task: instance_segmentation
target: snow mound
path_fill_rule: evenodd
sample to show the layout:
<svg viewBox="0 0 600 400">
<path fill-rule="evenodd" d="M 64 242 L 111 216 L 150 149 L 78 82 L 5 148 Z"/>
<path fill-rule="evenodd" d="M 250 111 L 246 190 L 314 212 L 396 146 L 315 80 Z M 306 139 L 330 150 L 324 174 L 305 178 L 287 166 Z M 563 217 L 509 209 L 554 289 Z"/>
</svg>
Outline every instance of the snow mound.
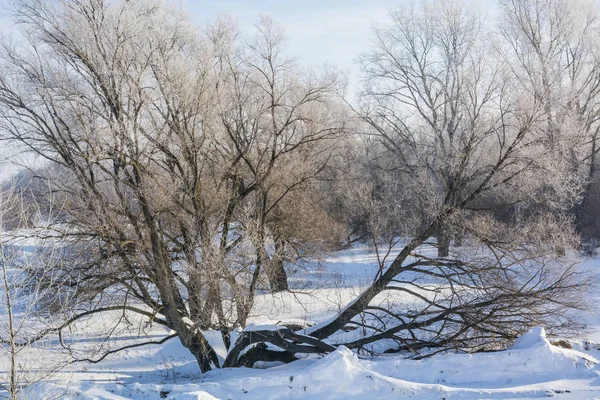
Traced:
<svg viewBox="0 0 600 400">
<path fill-rule="evenodd" d="M 543 327 L 534 327 L 524 334 L 518 338 L 509 350 L 516 350 L 547 346 L 551 346 L 547 338 L 545 330 Z"/>
<path fill-rule="evenodd" d="M 181 394 L 170 397 L 170 399 L 175 400 L 219 400 L 218 398 L 211 395 L 205 392 L 193 392 L 195 393 L 191 393 Z"/>
<path fill-rule="evenodd" d="M 440 355 L 419 361 L 394 358 L 385 358 L 366 362 L 371 369 L 393 377 L 426 384 L 442 384 L 455 387 L 488 388 L 503 388 L 519 385 L 533 384 L 569 378 L 576 379 L 592 378 L 597 374 L 592 370 L 598 360 L 577 351 L 552 346 L 546 337 L 544 329 L 537 327 L 522 335 L 508 350 L 485 353 Z"/>
<path fill-rule="evenodd" d="M 121 377 L 115 381 L 80 381 L 69 389 L 73 395 L 62 398 L 75 400 L 118 399 L 152 399 L 160 397 L 172 400 L 202 400 L 225 399 L 263 400 L 286 399 L 338 399 L 353 400 L 375 398 L 408 398 L 433 400 L 458 398 L 471 400 L 485 398 L 539 398 L 554 394 L 553 389 L 561 387 L 559 383 L 568 378 L 579 380 L 598 377 L 581 353 L 552 346 L 545 337 L 543 329 L 534 329 L 525 335 L 509 350 L 492 353 L 440 355 L 420 361 L 403 359 L 397 356 L 367 360 L 359 359 L 354 352 L 342 346 L 322 358 L 312 357 L 270 369 L 228 368 L 215 370 L 193 377 L 177 373 L 180 378 L 157 384 L 156 377 L 148 376 L 143 380 L 133 368 L 120 368 Z M 180 344 L 174 341 L 166 346 L 174 351 Z M 173 376 L 172 368 L 189 368 L 189 366 L 168 366 Z M 156 360 L 156 355 L 146 361 Z"/>
<path fill-rule="evenodd" d="M 405 398 L 413 395 L 420 390 L 413 384 L 381 376 L 364 368 L 360 359 L 348 348 L 340 346 L 337 350 L 318 360 L 303 360 L 289 365 L 261 371 L 254 370 L 251 378 L 247 375 L 248 369 L 231 369 L 207 374 L 207 378 L 195 391 L 174 393 L 168 399 L 179 400 L 203 399 L 207 392 L 218 398 L 237 398 L 262 400 L 277 399 L 360 399 L 377 397 L 384 398 Z M 295 363 L 298 368 L 292 368 Z M 237 393 L 238 397 L 231 395 Z"/>
</svg>

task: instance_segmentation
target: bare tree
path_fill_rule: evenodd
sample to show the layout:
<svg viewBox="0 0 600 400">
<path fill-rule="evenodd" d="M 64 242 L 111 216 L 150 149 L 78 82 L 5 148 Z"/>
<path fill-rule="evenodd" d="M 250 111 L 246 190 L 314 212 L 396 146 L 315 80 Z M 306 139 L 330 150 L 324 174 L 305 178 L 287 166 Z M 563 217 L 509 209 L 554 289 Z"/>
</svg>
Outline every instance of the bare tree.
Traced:
<svg viewBox="0 0 600 400">
<path fill-rule="evenodd" d="M 278 255 L 272 260 L 265 247 L 266 237 L 270 230 L 273 236 L 277 254 L 292 238 L 285 238 L 286 229 L 274 229 L 275 225 L 286 227 L 286 214 L 282 212 L 282 205 L 291 195 L 309 197 L 314 180 L 324 171 L 337 149 L 332 143 L 346 131 L 344 108 L 332 101 L 332 92 L 339 86 L 337 74 L 302 73 L 292 60 L 284 55 L 283 30 L 266 17 L 257 24 L 257 35 L 249 39 L 247 45 L 228 54 L 226 48 L 222 50 L 222 62 L 219 69 L 226 84 L 230 85 L 225 97 L 221 98 L 219 115 L 228 135 L 222 139 L 233 147 L 237 153 L 235 185 L 241 185 L 240 191 L 247 195 L 246 200 L 252 217 L 258 268 L 265 268 L 272 292 L 287 290 L 287 280 L 285 271 Z M 218 41 L 232 29 L 226 25 L 218 24 L 212 30 L 213 41 Z M 226 46 L 230 40 L 221 40 Z M 242 182 L 242 177 L 248 181 Z"/>
<path fill-rule="evenodd" d="M 56 287 L 78 310 L 48 332 L 60 332 L 73 323 L 99 313 L 115 311 L 135 313 L 171 329 L 196 358 L 202 372 L 221 365 L 203 331 L 217 328 L 230 352 L 223 365 L 234 366 L 272 355 L 266 341 L 290 353 L 331 352 L 333 343 L 364 349 L 386 338 L 382 346 L 421 353 L 426 347 L 475 349 L 499 346 L 534 323 L 558 329 L 573 326 L 565 309 L 581 306 L 575 292 L 588 282 L 572 264 L 557 257 L 578 242 L 563 213 L 578 200 L 581 184 L 563 152 L 571 136 L 556 135 L 550 147 L 547 103 L 525 88 L 520 88 L 510 66 L 485 39 L 488 33 L 480 17 L 458 2 L 436 2 L 392 11 L 392 24 L 377 31 L 373 48 L 363 59 L 365 86 L 359 106 L 372 159 L 373 180 L 356 185 L 352 205 L 362 217 L 375 245 L 388 244 L 372 284 L 334 319 L 311 329 L 309 336 L 288 330 L 244 332 L 232 347 L 229 332 L 245 325 L 252 311 L 255 295 L 265 280 L 273 292 L 288 288 L 284 259 L 294 256 L 290 248 L 316 244 L 332 231 L 299 223 L 297 206 L 326 208 L 318 192 L 340 153 L 336 141 L 351 128 L 345 109 L 335 95 L 341 85 L 336 74 L 301 71 L 284 53 L 282 31 L 268 19 L 260 20 L 255 37 L 243 37 L 224 18 L 200 31 L 180 12 L 158 1 L 20 0 L 15 11 L 27 40 L 23 46 L 4 45 L 0 78 L 0 122 L 6 139 L 20 144 L 49 163 L 45 175 L 53 199 L 63 205 L 52 228 L 69 246 L 62 262 L 35 276 L 48 287 Z M 465 235 L 465 251 L 453 253 L 448 238 L 457 231 Z M 413 236 L 390 263 L 388 261 L 399 234 Z M 426 252 L 431 243 L 439 248 L 439 258 Z M 500 218 L 499 213 L 510 208 L 510 218 Z M 252 354 L 240 356 L 251 345 Z"/>
<path fill-rule="evenodd" d="M 290 60 L 283 57 L 282 33 L 268 18 L 258 23 L 256 38 L 242 38 L 231 24 L 221 19 L 201 32 L 178 11 L 159 2 L 82 0 L 55 2 L 25 0 L 17 3 L 16 14 L 28 39 L 26 48 L 4 47 L 5 73 L 0 79 L 1 121 L 9 139 L 20 143 L 50 164 L 45 178 L 52 184 L 52 194 L 65 205 L 55 230 L 71 243 L 70 259 L 51 272 L 60 275 L 63 289 L 88 307 L 55 329 L 59 330 L 87 316 L 117 309 L 138 313 L 173 330 L 198 361 L 202 372 L 219 365 L 218 358 L 201 331 L 218 328 L 228 348 L 230 331 L 246 325 L 260 281 L 266 276 L 273 292 L 287 289 L 287 277 L 281 259 L 284 246 L 300 236 L 284 227 L 296 217 L 281 210 L 290 197 L 303 202 L 302 191 L 308 193 L 335 151 L 331 141 L 345 132 L 344 110 L 331 95 L 337 83 L 333 74 L 302 73 Z M 271 251 L 269 237 L 274 238 L 275 250 Z"/>
<path fill-rule="evenodd" d="M 592 2 L 552 0 L 539 1 L 519 0 L 502 1 L 500 5 L 501 10 L 499 39 L 496 45 L 501 56 L 508 64 L 516 82 L 542 105 L 545 118 L 548 146 L 570 165 L 571 173 L 577 174 L 585 180 L 581 202 L 574 207 L 578 230 L 587 236 L 594 235 L 597 225 L 593 214 L 596 207 L 594 191 L 597 185 L 598 144 L 600 128 L 599 120 L 600 110 L 596 101 L 600 88 L 600 65 L 598 60 L 599 50 L 596 39 L 600 29 L 598 10 Z"/>
<path fill-rule="evenodd" d="M 23 195 L 15 190 L 17 186 L 14 182 L 0 191 L 0 277 L 3 309 L 2 310 L 3 322 L 0 328 L 0 354 L 4 368 L 1 375 L 0 388 L 6 390 L 7 397 L 12 400 L 29 397 L 30 386 L 50 377 L 66 365 L 66 355 L 60 355 L 60 351 L 55 351 L 53 359 L 40 360 L 49 346 L 44 337 L 53 318 L 46 306 L 47 293 L 45 289 L 46 285 L 41 284 L 31 272 L 49 269 L 60 256 L 57 242 L 53 247 L 40 248 L 30 239 L 25 242 L 19 239 L 18 231 L 24 228 L 25 215 L 37 214 L 36 204 L 23 202 Z M 54 303 L 54 312 L 59 313 L 62 309 L 59 303 Z M 48 398 L 58 396 L 48 392 Z"/>
<path fill-rule="evenodd" d="M 400 183 L 400 189 L 379 190 L 383 196 L 373 203 L 379 210 L 403 208 L 407 216 L 417 216 L 421 221 L 409 228 L 412 236 L 390 262 L 382 256 L 379 271 L 372 284 L 334 319 L 311 329 L 311 335 L 320 339 L 329 338 L 352 347 L 367 348 L 374 342 L 388 340 L 377 348 L 394 348 L 422 355 L 427 348 L 483 349 L 499 346 L 534 324 L 545 324 L 552 328 L 575 328 L 577 324 L 565 310 L 583 305 L 576 295 L 581 286 L 589 283 L 570 262 L 557 262 L 558 254 L 577 245 L 577 238 L 563 213 L 578 200 L 581 181 L 572 172 L 569 161 L 548 145 L 545 103 L 517 84 L 504 60 L 497 56 L 487 39 L 491 34 L 480 16 L 461 2 L 424 2 L 417 6 L 402 7 L 390 13 L 391 25 L 375 30 L 373 49 L 362 58 L 365 87 L 361 95 L 360 112 L 367 124 L 379 168 L 388 175 L 387 182 Z M 467 244 L 460 252 L 450 252 L 449 236 L 457 231 L 465 235 Z M 558 148 L 568 145 L 570 138 L 556 137 Z M 438 258 L 429 255 L 428 246 L 438 247 Z M 396 201 L 395 190 L 411 201 Z M 499 212 L 510 208 L 509 218 L 500 218 Z M 385 226 L 385 218 L 378 218 L 374 226 Z"/>
<path fill-rule="evenodd" d="M 6 389 L 11 400 L 17 400 L 20 390 L 18 383 L 18 375 L 17 360 L 18 352 L 17 341 L 18 329 L 15 325 L 16 322 L 13 314 L 14 306 L 13 304 L 14 300 L 13 295 L 14 291 L 9 276 L 9 271 L 8 258 L 4 248 L 4 238 L 0 235 L 0 261 L 2 268 L 2 289 L 4 296 L 3 302 L 6 311 L 7 325 L 7 338 L 3 339 L 8 347 L 9 356 L 8 379 L 8 384 Z M 4 199 L 2 199 L 2 205 L 4 205 Z"/>
</svg>

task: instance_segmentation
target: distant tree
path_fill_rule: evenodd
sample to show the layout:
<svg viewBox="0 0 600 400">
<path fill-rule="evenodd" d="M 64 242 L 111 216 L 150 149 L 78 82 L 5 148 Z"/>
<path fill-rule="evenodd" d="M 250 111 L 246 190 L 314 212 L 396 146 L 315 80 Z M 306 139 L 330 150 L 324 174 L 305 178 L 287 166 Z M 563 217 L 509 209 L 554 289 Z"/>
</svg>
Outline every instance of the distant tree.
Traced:
<svg viewBox="0 0 600 400">
<path fill-rule="evenodd" d="M 230 53 L 226 47 L 221 48 L 219 71 L 229 91 L 221 98 L 219 114 L 226 133 L 224 140 L 235 149 L 237 181 L 241 194 L 250 189 L 245 196 L 252 222 L 247 228 L 253 232 L 257 267 L 265 269 L 271 290 L 276 292 L 288 289 L 287 278 L 280 254 L 285 245 L 294 241 L 291 219 L 298 223 L 297 214 L 305 210 L 284 207 L 292 201 L 306 202 L 316 197 L 310 192 L 315 190 L 314 182 L 329 164 L 343 142 L 342 133 L 346 132 L 345 110 L 331 98 L 340 83 L 337 74 L 301 73 L 291 59 L 285 57 L 283 45 L 283 31 L 268 18 L 263 18 L 257 26 L 258 34 L 249 40 L 247 46 Z M 230 33 L 233 27 L 221 23 L 216 25 L 212 34 L 213 40 L 217 41 Z M 267 249 L 267 236 L 271 236 L 275 248 L 274 259 Z M 229 40 L 222 40 L 226 46 Z M 304 215 L 303 219 L 308 220 L 309 216 Z"/>
<path fill-rule="evenodd" d="M 600 15 L 595 3 L 587 1 L 546 0 L 541 1 L 523 0 L 500 0 L 499 38 L 496 45 L 501 56 L 510 67 L 514 80 L 524 92 L 540 104 L 546 124 L 546 136 L 547 146 L 570 166 L 571 173 L 580 176 L 584 181 L 581 201 L 572 208 L 578 230 L 586 237 L 600 236 L 600 226 L 595 216 L 600 205 L 597 201 L 598 181 L 597 175 L 600 132 L 600 106 L 597 100 L 600 90 L 600 50 L 597 39 L 600 29 Z"/>
<path fill-rule="evenodd" d="M 52 266 L 59 261 L 61 255 L 59 242 L 44 248 L 34 246 L 31 240 L 24 242 L 14 233 L 19 229 L 23 229 L 26 218 L 22 215 L 30 215 L 36 212 L 35 203 L 23 201 L 23 192 L 27 187 L 21 181 L 19 185 L 6 185 L 0 192 L 0 291 L 2 307 L 0 309 L 0 355 L 2 367 L 0 373 L 0 397 L 13 400 L 29 398 L 32 385 L 50 377 L 66 365 L 66 357 L 57 357 L 61 351 L 56 349 L 54 360 L 41 360 L 43 353 L 49 346 L 43 339 L 48 332 L 49 320 L 55 320 L 48 309 L 46 285 L 36 278 L 36 272 L 45 271 L 50 278 Z M 64 303 L 55 302 L 53 312 L 59 314 L 64 311 Z M 59 393 L 49 394 L 48 398 L 59 397 Z M 60 294 L 54 291 L 52 297 L 59 298 Z"/>
</svg>

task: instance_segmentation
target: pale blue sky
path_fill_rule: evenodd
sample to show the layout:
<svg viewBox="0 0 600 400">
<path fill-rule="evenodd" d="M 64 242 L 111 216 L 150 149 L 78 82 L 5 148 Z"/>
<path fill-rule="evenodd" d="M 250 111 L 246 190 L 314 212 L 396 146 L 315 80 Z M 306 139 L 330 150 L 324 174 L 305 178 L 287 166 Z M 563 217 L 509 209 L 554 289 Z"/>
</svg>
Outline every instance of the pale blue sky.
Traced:
<svg viewBox="0 0 600 400">
<path fill-rule="evenodd" d="M 318 65 L 325 63 L 334 64 L 344 71 L 348 71 L 352 84 L 356 84 L 356 68 L 354 61 L 359 53 L 363 52 L 368 48 L 367 43 L 370 37 L 372 24 L 383 23 L 387 20 L 387 10 L 411 0 L 305 0 L 301 1 L 279 0 L 171 0 L 179 3 L 200 23 L 204 23 L 220 14 L 232 15 L 243 30 L 250 31 L 263 13 L 271 16 L 278 23 L 285 26 L 288 54 L 296 57 L 301 64 Z M 10 20 L 0 14 L 0 32 L 10 32 L 12 24 Z M 10 0 L 0 0 L 0 11 L 6 6 Z"/>
<path fill-rule="evenodd" d="M 177 2 L 197 21 L 202 24 L 220 14 L 231 15 L 243 30 L 250 32 L 262 14 L 269 15 L 285 28 L 289 55 L 296 57 L 300 64 L 318 66 L 328 62 L 347 72 L 352 88 L 357 86 L 357 67 L 355 61 L 358 55 L 368 49 L 368 42 L 372 33 L 372 25 L 385 24 L 388 20 L 387 12 L 390 8 L 420 0 L 305 0 L 301 1 L 281 0 L 164 0 Z M 10 0 L 0 0 L 0 32 L 10 32 L 12 23 L 9 19 L 1 15 L 2 10 Z M 465 0 L 485 7 L 494 2 L 490 0 Z"/>
<path fill-rule="evenodd" d="M 384 25 L 389 22 L 388 11 L 403 4 L 418 4 L 421 0 L 303 0 L 299 1 L 283 0 L 173 0 L 181 2 L 182 6 L 201 24 L 220 14 L 231 15 L 243 30 L 251 32 L 252 28 L 262 14 L 270 15 L 275 21 L 283 26 L 286 33 L 288 55 L 295 56 L 300 64 L 318 66 L 327 63 L 336 66 L 347 74 L 351 92 L 355 91 L 359 85 L 358 68 L 356 61 L 358 55 L 368 50 L 373 25 Z M 495 0 L 463 0 L 468 4 L 486 13 L 494 8 Z"/>
<path fill-rule="evenodd" d="M 305 0 L 300 2 L 285 0 L 183 0 L 183 6 L 196 20 L 202 23 L 219 14 L 226 14 L 235 18 L 242 29 L 250 31 L 262 13 L 268 15 L 285 28 L 288 52 L 302 64 L 311 65 L 332 64 L 349 73 L 349 77 L 354 87 L 356 83 L 356 68 L 354 61 L 359 54 L 367 49 L 372 25 L 387 22 L 387 10 L 409 0 Z"/>
</svg>

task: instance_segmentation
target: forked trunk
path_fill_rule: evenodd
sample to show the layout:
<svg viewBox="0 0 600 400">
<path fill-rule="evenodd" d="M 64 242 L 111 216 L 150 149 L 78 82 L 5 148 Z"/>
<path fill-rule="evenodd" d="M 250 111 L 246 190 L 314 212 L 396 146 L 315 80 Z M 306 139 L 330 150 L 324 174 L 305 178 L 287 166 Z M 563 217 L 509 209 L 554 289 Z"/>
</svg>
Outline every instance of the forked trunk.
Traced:
<svg viewBox="0 0 600 400">
<path fill-rule="evenodd" d="M 215 367 L 220 367 L 217 356 L 214 350 L 199 330 L 193 331 L 185 328 L 177 332 L 184 347 L 186 347 L 193 355 L 196 359 L 202 373 L 208 372 Z"/>
</svg>

